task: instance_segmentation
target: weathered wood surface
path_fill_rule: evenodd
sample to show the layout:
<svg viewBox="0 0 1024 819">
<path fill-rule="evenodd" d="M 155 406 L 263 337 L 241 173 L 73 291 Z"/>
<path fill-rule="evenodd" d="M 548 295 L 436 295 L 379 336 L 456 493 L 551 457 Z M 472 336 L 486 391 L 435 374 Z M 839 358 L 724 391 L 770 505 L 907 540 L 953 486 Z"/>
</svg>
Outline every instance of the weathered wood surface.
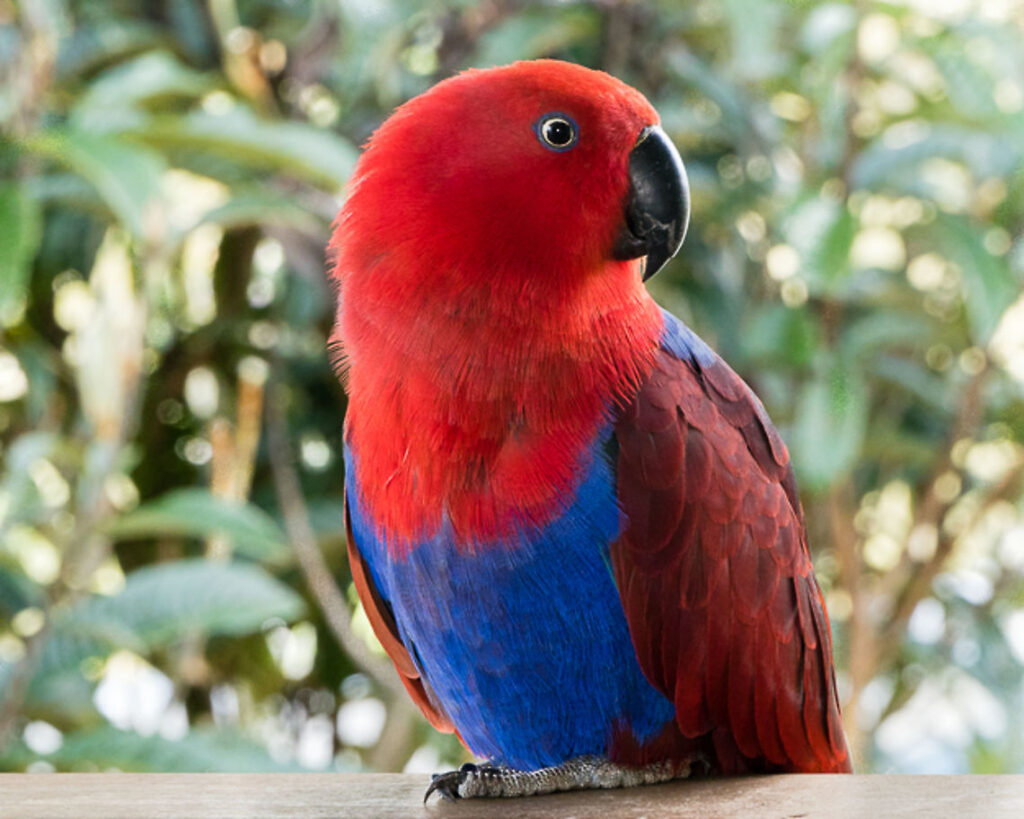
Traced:
<svg viewBox="0 0 1024 819">
<path fill-rule="evenodd" d="M 220 817 L 304 817 L 428 817 L 434 819 L 485 817 L 614 817 L 756 817 L 760 819 L 812 819 L 816 817 L 852 817 L 874 819 L 897 817 L 1024 817 L 1024 776 L 782 776 L 678 783 L 626 790 L 579 793 L 524 799 L 421 804 L 428 778 L 420 775 L 374 774 L 278 774 L 274 775 L 174 774 L 0 774 L 0 816 L 4 819 L 44 817 L 48 819 L 95 819 L 186 817 L 193 819 Z"/>
</svg>

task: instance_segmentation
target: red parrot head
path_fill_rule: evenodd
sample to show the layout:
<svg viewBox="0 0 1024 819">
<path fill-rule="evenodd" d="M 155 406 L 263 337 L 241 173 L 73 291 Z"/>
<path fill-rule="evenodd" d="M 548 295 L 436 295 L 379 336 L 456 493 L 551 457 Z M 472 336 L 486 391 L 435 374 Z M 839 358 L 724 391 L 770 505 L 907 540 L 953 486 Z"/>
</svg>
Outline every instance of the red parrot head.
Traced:
<svg viewBox="0 0 1024 819">
<path fill-rule="evenodd" d="M 384 530 L 403 537 L 437 528 L 443 512 L 468 543 L 522 526 L 542 526 L 571 493 L 587 445 L 617 399 L 630 393 L 651 365 L 664 319 L 642 287 L 639 258 L 646 256 L 648 275 L 660 268 L 681 245 L 689 216 L 686 177 L 678 153 L 658 126 L 658 115 L 640 93 L 606 74 L 564 62 L 538 61 L 462 73 L 401 106 L 375 133 L 355 170 L 332 242 L 340 297 L 334 345 L 343 353 L 349 392 L 346 439 L 361 460 L 368 499 Z"/>
<path fill-rule="evenodd" d="M 356 170 L 334 244 L 343 254 L 341 269 L 367 269 L 384 253 L 393 258 L 395 268 L 417 271 L 418 282 L 405 282 L 406 287 L 441 283 L 423 281 L 423 269 L 432 269 L 440 276 L 457 275 L 463 282 L 482 281 L 495 288 L 504 277 L 542 287 L 546 277 L 555 286 L 592 273 L 607 262 L 647 256 L 647 276 L 654 274 L 681 246 L 688 219 L 688 188 L 680 156 L 659 126 L 656 112 L 639 92 L 607 74 L 560 61 L 542 60 L 483 70 L 470 70 L 443 82 L 399 108 L 375 133 Z"/>
</svg>

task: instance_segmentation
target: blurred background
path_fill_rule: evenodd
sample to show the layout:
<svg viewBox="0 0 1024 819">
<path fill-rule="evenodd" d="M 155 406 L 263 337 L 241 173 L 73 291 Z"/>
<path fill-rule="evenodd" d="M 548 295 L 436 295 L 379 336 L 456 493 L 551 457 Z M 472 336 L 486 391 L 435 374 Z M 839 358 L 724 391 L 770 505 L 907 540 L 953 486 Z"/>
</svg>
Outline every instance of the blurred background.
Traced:
<svg viewBox="0 0 1024 819">
<path fill-rule="evenodd" d="M 831 613 L 847 728 L 861 772 L 1024 772 L 1024 237 L 1024 3 L 1017 0 L 570 2 L 322 0 L 0 0 L 0 770 L 439 770 L 464 760 L 456 740 L 432 732 L 400 691 L 356 601 L 344 555 L 341 438 L 344 398 L 324 355 L 333 302 L 324 274 L 324 244 L 360 145 L 395 106 L 459 69 L 551 55 L 608 70 L 648 94 L 686 160 L 695 198 L 691 232 L 682 254 L 651 284 L 657 298 L 696 329 L 756 388 L 793 451 L 817 567 Z"/>
</svg>

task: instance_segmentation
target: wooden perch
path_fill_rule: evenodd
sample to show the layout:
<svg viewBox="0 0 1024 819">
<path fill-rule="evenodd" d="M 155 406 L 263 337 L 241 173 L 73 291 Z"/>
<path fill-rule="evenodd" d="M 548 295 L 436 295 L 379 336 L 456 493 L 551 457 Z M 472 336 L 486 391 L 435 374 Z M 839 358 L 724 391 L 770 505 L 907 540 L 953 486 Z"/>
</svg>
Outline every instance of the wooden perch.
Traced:
<svg viewBox="0 0 1024 819">
<path fill-rule="evenodd" d="M 647 817 L 757 817 L 761 819 L 832 817 L 932 817 L 963 816 L 1024 817 L 1024 776 L 857 776 L 791 775 L 683 782 L 622 790 L 585 792 L 512 800 L 421 803 L 428 776 L 420 774 L 14 774 L 0 777 L 0 816 L 92 819 L 187 817 L 201 819 L 208 817 L 301 817 L 307 819 L 318 817 L 434 817 L 438 819 L 453 817 L 614 817 L 620 819 Z"/>
</svg>

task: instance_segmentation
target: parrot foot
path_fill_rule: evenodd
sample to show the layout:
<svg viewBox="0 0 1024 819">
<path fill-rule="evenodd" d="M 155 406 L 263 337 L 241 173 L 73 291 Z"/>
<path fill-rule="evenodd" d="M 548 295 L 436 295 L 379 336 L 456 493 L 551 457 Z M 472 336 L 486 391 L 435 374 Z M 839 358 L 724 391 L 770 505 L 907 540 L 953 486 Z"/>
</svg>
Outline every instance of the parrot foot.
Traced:
<svg viewBox="0 0 1024 819">
<path fill-rule="evenodd" d="M 579 756 L 557 766 L 530 771 L 520 771 L 488 763 L 479 765 L 467 763 L 457 770 L 435 775 L 424 796 L 425 803 L 435 791 L 446 800 L 482 797 L 514 797 L 538 795 L 571 790 L 628 787 L 646 784 L 653 784 L 688 776 L 690 772 L 690 763 L 680 764 L 668 761 L 656 762 L 640 768 L 626 767 L 597 756 Z"/>
</svg>

